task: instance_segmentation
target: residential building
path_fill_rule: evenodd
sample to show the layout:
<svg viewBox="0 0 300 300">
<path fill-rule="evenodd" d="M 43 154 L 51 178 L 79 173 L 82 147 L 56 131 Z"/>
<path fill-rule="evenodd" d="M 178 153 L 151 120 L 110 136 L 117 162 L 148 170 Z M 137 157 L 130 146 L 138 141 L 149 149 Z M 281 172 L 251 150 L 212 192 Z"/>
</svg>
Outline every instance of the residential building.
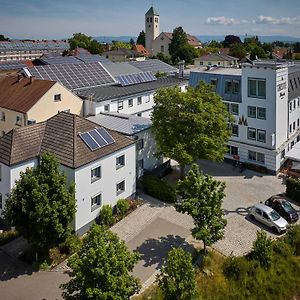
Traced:
<svg viewBox="0 0 300 300">
<path fill-rule="evenodd" d="M 136 153 L 135 142 L 123 135 L 100 126 L 90 121 L 69 113 L 61 112 L 48 120 L 37 124 L 12 130 L 0 139 L 0 200 L 0 215 L 2 214 L 7 196 L 19 178 L 21 172 L 38 164 L 40 155 L 45 152 L 51 152 L 60 163 L 61 171 L 66 175 L 68 184 L 71 182 L 75 183 L 76 212 L 73 225 L 76 233 L 80 235 L 86 232 L 97 217 L 101 208 L 104 204 L 115 205 L 118 199 L 134 196 L 136 184 Z M 106 143 L 102 143 L 104 135 Z"/>
<path fill-rule="evenodd" d="M 37 79 L 33 77 L 25 78 L 21 75 L 11 76 L 0 79 L 0 137 L 14 128 L 22 127 L 28 125 L 44 121 L 61 111 L 68 111 L 82 116 L 83 108 L 83 101 L 81 99 L 59 83 L 54 81 Z"/>
<path fill-rule="evenodd" d="M 132 115 L 125 114 L 121 113 L 102 113 L 88 118 L 89 120 L 94 122 L 102 126 L 123 134 L 133 139 L 136 143 L 136 172 L 137 178 L 141 177 L 144 173 L 144 171 L 151 171 L 159 166 L 163 163 L 163 158 L 156 155 L 157 151 L 156 141 L 154 135 L 151 130 L 152 123 L 149 118 L 139 117 Z"/>
<path fill-rule="evenodd" d="M 132 50 L 136 51 L 141 54 L 141 55 L 146 57 L 150 56 L 150 52 L 142 45 L 137 44 L 133 45 Z"/>
<path fill-rule="evenodd" d="M 53 53 L 57 53 L 61 55 L 64 51 L 69 49 L 69 45 L 68 42 L 64 41 L 55 40 L 51 41 L 25 41 L 20 40 L 16 41 L 0 41 L 0 61 L 21 60 L 32 60 L 40 57 L 44 54 Z"/>
<path fill-rule="evenodd" d="M 170 56 L 169 49 L 169 45 L 171 42 L 173 33 L 169 32 L 160 32 L 159 27 L 160 22 L 160 18 L 158 13 L 152 6 L 145 15 L 145 29 L 146 43 L 145 48 L 153 55 L 157 55 L 158 53 L 162 53 L 167 56 Z M 187 34 L 187 39 L 189 44 L 196 48 L 202 48 L 201 44 L 197 38 L 193 35 Z"/>
<path fill-rule="evenodd" d="M 114 50 L 103 52 L 102 55 L 107 59 L 108 59 L 113 62 L 124 62 L 132 60 L 143 60 L 145 57 L 146 56 L 134 50 L 129 49 L 125 48 L 120 48 Z"/>
<path fill-rule="evenodd" d="M 219 53 L 210 53 L 201 57 L 194 59 L 194 63 L 196 67 L 208 67 L 213 66 L 228 67 L 237 66 L 238 64 L 238 58 L 230 56 L 226 54 L 222 54 L 221 52 Z"/>
<path fill-rule="evenodd" d="M 222 97 L 227 108 L 235 116 L 235 123 L 232 128 L 233 134 L 228 144 L 228 152 L 226 157 L 232 159 L 238 159 L 243 162 L 260 166 L 265 168 L 272 173 L 277 173 L 284 162 L 287 156 L 291 157 L 291 149 L 297 146 L 300 137 L 300 64 L 273 61 L 269 60 L 257 60 L 251 63 L 243 63 L 241 69 L 227 68 L 212 68 L 206 71 L 191 72 L 190 79 L 190 85 L 195 86 L 202 80 L 215 86 L 216 92 Z"/>
</svg>

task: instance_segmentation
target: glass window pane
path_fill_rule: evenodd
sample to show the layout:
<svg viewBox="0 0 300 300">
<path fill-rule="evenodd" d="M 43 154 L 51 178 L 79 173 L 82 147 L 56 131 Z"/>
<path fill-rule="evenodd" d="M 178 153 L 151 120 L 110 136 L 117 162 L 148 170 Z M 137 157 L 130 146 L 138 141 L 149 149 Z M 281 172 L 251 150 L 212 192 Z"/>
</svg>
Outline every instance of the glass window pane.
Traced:
<svg viewBox="0 0 300 300">
<path fill-rule="evenodd" d="M 253 80 L 249 79 L 248 84 L 248 96 L 256 96 L 256 80 Z"/>
<path fill-rule="evenodd" d="M 266 82 L 262 80 L 258 80 L 258 96 L 264 98 L 266 97 Z"/>
</svg>

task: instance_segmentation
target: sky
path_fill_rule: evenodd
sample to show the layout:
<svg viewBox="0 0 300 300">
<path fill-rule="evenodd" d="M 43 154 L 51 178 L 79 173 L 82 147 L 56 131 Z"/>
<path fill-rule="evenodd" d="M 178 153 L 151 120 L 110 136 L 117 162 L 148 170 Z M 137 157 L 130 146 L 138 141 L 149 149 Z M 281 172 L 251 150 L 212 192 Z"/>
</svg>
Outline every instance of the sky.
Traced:
<svg viewBox="0 0 300 300">
<path fill-rule="evenodd" d="M 71 37 L 74 32 L 80 32 L 93 36 L 121 36 L 125 35 L 136 36 L 144 29 L 144 16 L 147 10 L 153 5 L 160 15 L 160 31 L 172 31 L 175 27 L 182 26 L 186 32 L 196 35 L 224 35 L 228 34 L 245 35 L 284 35 L 300 37 L 300 0 L 173 0 L 78 0 L 53 0 L 49 1 L 39 0 L 0 0 L 0 33 L 11 38 L 56 39 Z"/>
</svg>

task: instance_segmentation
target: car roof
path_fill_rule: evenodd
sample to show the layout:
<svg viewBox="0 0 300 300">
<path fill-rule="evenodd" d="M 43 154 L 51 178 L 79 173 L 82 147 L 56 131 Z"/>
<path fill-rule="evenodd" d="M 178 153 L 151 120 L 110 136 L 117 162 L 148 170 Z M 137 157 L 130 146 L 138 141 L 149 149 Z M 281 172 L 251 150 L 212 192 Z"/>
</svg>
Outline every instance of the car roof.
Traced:
<svg viewBox="0 0 300 300">
<path fill-rule="evenodd" d="M 263 211 L 267 213 L 269 213 L 274 210 L 270 207 L 262 203 L 259 203 L 253 206 L 256 208 L 258 208 Z"/>
</svg>

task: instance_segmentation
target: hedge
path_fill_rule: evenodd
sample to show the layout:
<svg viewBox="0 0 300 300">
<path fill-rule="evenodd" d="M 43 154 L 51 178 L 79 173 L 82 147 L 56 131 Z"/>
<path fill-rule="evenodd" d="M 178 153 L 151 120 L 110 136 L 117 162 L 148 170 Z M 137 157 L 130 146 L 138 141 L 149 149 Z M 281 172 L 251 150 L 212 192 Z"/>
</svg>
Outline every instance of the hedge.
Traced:
<svg viewBox="0 0 300 300">
<path fill-rule="evenodd" d="M 287 178 L 286 183 L 286 195 L 290 198 L 297 201 L 300 201 L 300 180 L 293 178 Z"/>
<path fill-rule="evenodd" d="M 175 189 L 171 186 L 162 180 L 154 176 L 150 175 L 145 175 L 143 178 L 143 186 L 145 193 L 146 193 L 162 201 L 171 203 L 175 203 L 176 199 L 176 196 Z"/>
</svg>

